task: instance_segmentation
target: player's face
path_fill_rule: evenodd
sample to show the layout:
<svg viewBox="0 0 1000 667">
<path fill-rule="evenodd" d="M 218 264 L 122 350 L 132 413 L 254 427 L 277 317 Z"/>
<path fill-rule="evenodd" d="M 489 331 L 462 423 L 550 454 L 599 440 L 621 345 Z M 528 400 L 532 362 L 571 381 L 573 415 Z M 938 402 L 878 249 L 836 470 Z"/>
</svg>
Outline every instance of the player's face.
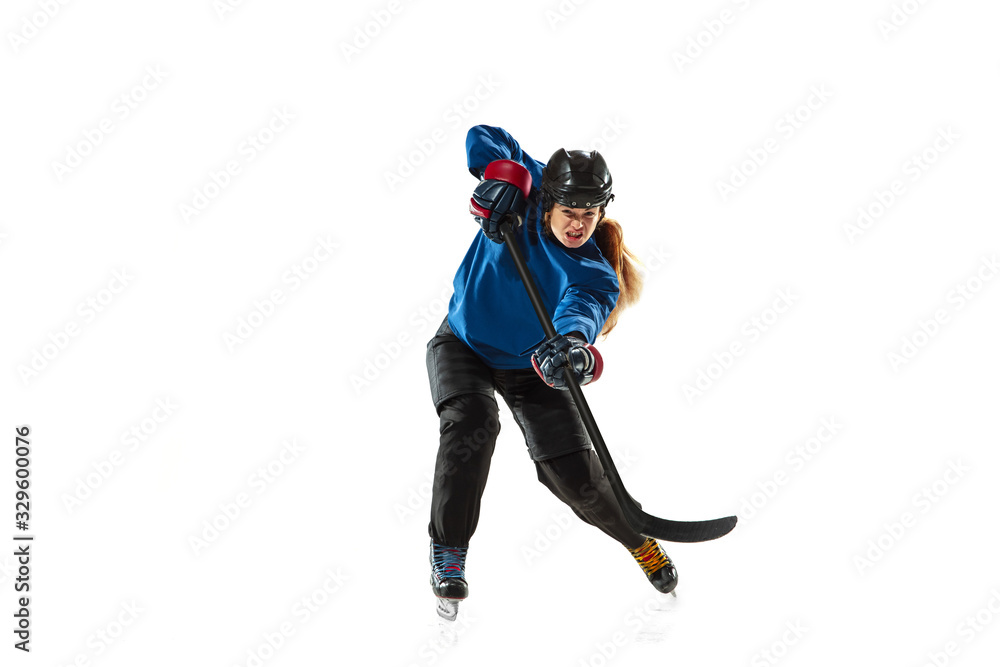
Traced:
<svg viewBox="0 0 1000 667">
<path fill-rule="evenodd" d="M 553 234 L 565 247 L 576 248 L 581 246 L 591 237 L 600 217 L 600 207 L 584 208 L 572 208 L 557 204 L 551 209 L 550 227 Z"/>
</svg>

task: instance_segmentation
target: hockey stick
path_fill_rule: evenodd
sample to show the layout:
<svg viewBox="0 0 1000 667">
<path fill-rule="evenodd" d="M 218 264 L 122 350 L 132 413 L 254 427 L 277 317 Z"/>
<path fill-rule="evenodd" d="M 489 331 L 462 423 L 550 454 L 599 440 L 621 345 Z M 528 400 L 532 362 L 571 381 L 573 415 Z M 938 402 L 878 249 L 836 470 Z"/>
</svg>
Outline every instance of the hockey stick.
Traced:
<svg viewBox="0 0 1000 667">
<path fill-rule="evenodd" d="M 716 539 L 729 533 L 736 525 L 737 517 L 733 516 L 701 521 L 678 521 L 659 518 L 644 512 L 626 490 L 575 376 L 567 369 L 565 376 L 571 394 L 607 475 L 611 488 L 628 522 L 633 530 L 645 536 L 672 542 L 700 542 Z M 504 242 L 509 250 L 536 314 L 541 324 L 547 339 L 553 338 L 557 333 L 540 297 L 538 289 L 528 268 L 517 241 L 511 231 L 511 223 L 506 219 L 499 227 Z"/>
</svg>

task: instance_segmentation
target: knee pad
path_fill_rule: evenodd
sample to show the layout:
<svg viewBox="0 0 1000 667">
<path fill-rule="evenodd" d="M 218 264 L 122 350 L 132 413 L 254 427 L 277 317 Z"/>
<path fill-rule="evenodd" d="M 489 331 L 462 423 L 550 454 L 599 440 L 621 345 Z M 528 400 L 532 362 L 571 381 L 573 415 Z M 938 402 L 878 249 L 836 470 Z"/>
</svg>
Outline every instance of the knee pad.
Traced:
<svg viewBox="0 0 1000 667">
<path fill-rule="evenodd" d="M 442 430 L 444 430 L 447 422 L 449 428 L 457 428 L 467 432 L 478 440 L 484 442 L 488 439 L 496 437 L 500 433 L 499 412 L 495 398 L 481 394 L 474 393 L 461 395 L 449 398 L 442 403 L 438 411 L 442 421 Z"/>
</svg>

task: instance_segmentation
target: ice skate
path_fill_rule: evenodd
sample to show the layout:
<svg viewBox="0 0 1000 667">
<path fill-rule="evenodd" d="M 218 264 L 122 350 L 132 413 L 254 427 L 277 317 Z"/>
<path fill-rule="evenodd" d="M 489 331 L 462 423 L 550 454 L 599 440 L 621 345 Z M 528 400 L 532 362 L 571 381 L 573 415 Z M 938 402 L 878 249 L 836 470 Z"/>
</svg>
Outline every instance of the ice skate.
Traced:
<svg viewBox="0 0 1000 667">
<path fill-rule="evenodd" d="M 664 552 L 656 540 L 647 537 L 645 542 L 638 548 L 629 550 L 633 557 L 637 561 L 651 583 L 657 590 L 664 594 L 671 593 L 675 596 L 674 590 L 678 581 L 678 577 L 675 567 L 669 558 Z"/>
<path fill-rule="evenodd" d="M 468 548 L 451 547 L 435 544 L 432 540 L 430 548 L 431 577 L 430 581 L 432 589 L 437 599 L 437 613 L 446 620 L 452 621 L 456 619 L 458 611 L 458 603 L 468 597 L 468 585 L 465 579 L 465 562 Z"/>
</svg>

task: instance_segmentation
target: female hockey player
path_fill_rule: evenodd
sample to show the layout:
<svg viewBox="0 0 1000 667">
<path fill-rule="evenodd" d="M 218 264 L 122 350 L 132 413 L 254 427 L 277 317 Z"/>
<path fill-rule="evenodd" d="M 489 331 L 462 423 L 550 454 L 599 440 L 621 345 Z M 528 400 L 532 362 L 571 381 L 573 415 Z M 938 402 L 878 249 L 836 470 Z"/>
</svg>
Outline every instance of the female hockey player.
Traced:
<svg viewBox="0 0 1000 667">
<path fill-rule="evenodd" d="M 469 595 L 464 569 L 469 542 L 477 526 L 481 502 L 499 429 L 497 391 L 503 397 L 523 434 L 539 480 L 582 519 L 625 545 L 656 589 L 669 594 L 677 584 L 677 571 L 657 542 L 632 530 L 620 509 L 562 375 L 568 358 L 580 386 L 599 379 L 603 362 L 592 342 L 613 329 L 623 308 L 637 301 L 643 282 L 624 243 L 620 224 L 604 214 L 612 198 L 612 180 L 604 158 L 597 152 L 557 150 L 545 165 L 531 158 L 504 129 L 478 125 L 469 131 L 466 144 L 468 168 L 480 180 L 469 206 L 481 228 L 456 273 L 448 315 L 427 346 L 427 363 L 432 399 L 440 419 L 440 441 L 436 461 L 429 528 L 432 587 L 442 616 L 454 618 L 458 602 Z M 559 335 L 547 341 L 498 228 L 511 215 L 520 223 L 513 231 Z"/>
</svg>

